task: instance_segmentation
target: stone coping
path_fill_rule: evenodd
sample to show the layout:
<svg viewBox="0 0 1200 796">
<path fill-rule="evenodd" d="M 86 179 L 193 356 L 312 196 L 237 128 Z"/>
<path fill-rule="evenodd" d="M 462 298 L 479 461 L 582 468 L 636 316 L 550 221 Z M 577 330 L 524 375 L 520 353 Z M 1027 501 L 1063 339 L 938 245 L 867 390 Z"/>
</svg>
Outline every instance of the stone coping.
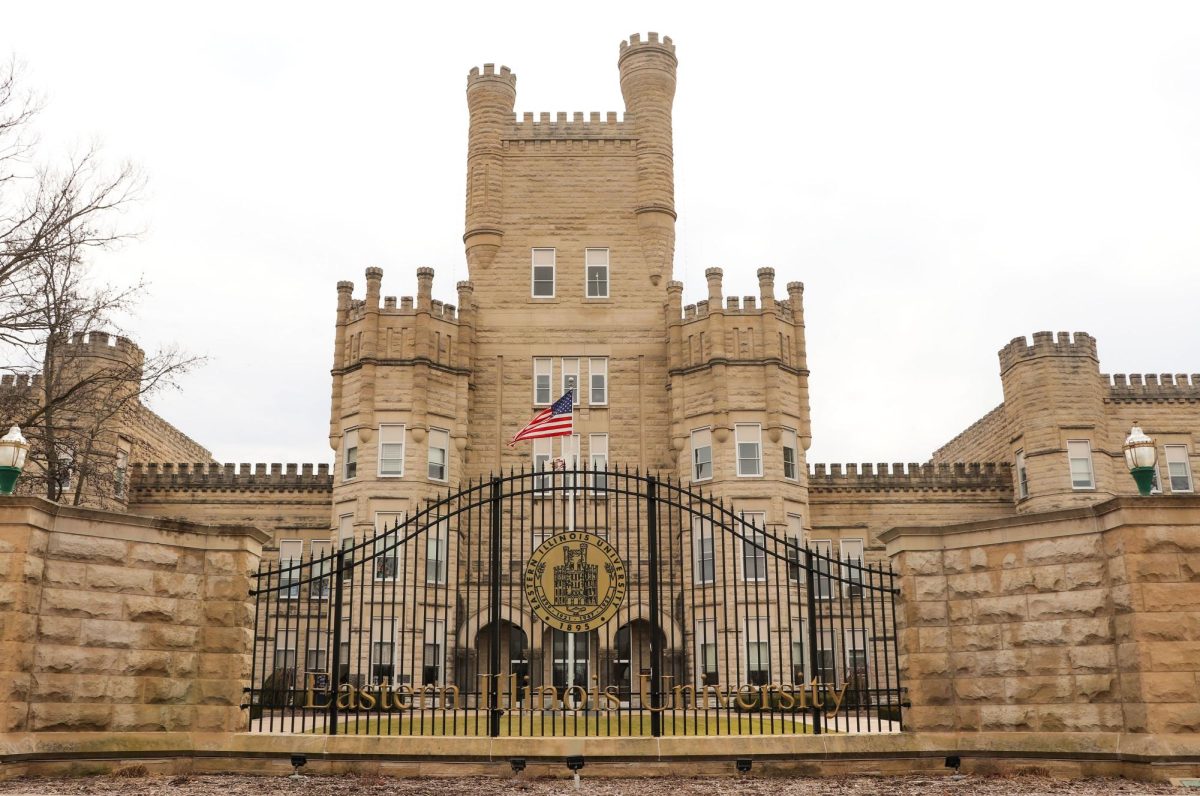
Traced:
<svg viewBox="0 0 1200 796">
<path fill-rule="evenodd" d="M 269 532 L 254 526 L 238 524 L 211 524 L 107 511 L 98 509 L 63 505 L 39 497 L 27 496 L 0 497 L 0 525 L 22 522 L 46 530 L 84 536 L 98 536 L 139 541 L 147 533 L 188 534 L 213 538 L 247 538 L 264 545 L 272 538 Z"/>
<path fill-rule="evenodd" d="M 904 551 L 952 549 L 1102 532 L 1129 522 L 1118 513 L 1133 511 L 1137 514 L 1135 523 L 1139 525 L 1195 525 L 1200 517 L 1200 495 L 1168 495 L 1144 497 L 1125 496 L 1112 498 L 1094 505 L 939 526 L 899 526 L 888 529 L 879 534 L 879 539 L 886 544 L 889 557 Z M 1180 511 L 1196 512 L 1190 517 L 1180 519 L 1173 514 Z"/>
<path fill-rule="evenodd" d="M 948 756 L 1126 762 L 1155 765 L 1180 764 L 1200 766 L 1200 736 L 1109 733 L 905 733 L 868 735 L 676 737 L 644 738 L 519 737 L 515 738 L 345 735 L 337 736 L 272 733 L 48 733 L 0 734 L 0 765 L 33 761 L 127 759 L 147 759 L 171 757 L 273 759 L 301 753 L 313 759 L 466 762 L 502 762 L 512 758 L 551 762 L 576 754 L 595 761 L 632 761 L 727 760 L 738 758 L 807 760 L 939 758 Z"/>
</svg>

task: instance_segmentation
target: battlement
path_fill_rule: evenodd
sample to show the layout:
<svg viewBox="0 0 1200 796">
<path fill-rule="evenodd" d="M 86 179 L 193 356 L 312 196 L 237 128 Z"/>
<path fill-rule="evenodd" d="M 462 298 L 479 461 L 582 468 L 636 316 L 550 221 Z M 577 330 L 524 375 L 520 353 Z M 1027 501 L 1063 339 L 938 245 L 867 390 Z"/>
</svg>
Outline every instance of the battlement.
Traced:
<svg viewBox="0 0 1200 796">
<path fill-rule="evenodd" d="M 244 463 L 239 465 L 214 463 L 145 464 L 135 463 L 130 465 L 130 483 L 132 491 L 171 490 L 252 490 L 277 489 L 332 490 L 332 477 L 329 464 L 261 463 L 254 464 Z"/>
<path fill-rule="evenodd" d="M 415 315 L 424 308 L 432 317 L 449 323 L 458 324 L 458 306 L 431 298 L 434 269 L 427 267 L 421 267 L 416 270 L 421 291 L 417 297 L 407 296 L 396 297 L 392 296 L 383 297 L 382 306 L 369 307 L 367 299 L 351 299 L 349 303 L 347 321 L 352 322 L 363 319 L 371 309 L 377 309 L 381 315 Z M 367 269 L 368 293 L 372 283 L 381 283 L 383 274 L 382 269 L 373 267 Z M 353 283 L 343 281 L 338 283 L 338 291 L 353 294 Z M 469 283 L 461 282 L 456 286 L 459 291 L 470 290 Z M 427 306 L 422 309 L 422 296 L 428 296 Z"/>
<path fill-rule="evenodd" d="M 468 75 L 468 90 L 474 85 L 486 82 L 492 82 L 506 85 L 515 91 L 516 75 L 508 66 L 501 65 L 498 71 L 493 63 L 485 63 L 482 68 L 473 66 Z"/>
<path fill-rule="evenodd" d="M 42 374 L 15 374 L 9 373 L 0 377 L 0 389 L 13 393 L 20 392 L 30 392 L 36 390 L 41 386 L 42 380 Z"/>
<path fill-rule="evenodd" d="M 786 319 L 793 320 L 792 303 L 788 297 L 777 298 L 774 294 L 774 269 L 767 267 L 758 269 L 759 295 L 733 296 L 723 296 L 722 291 L 723 272 L 721 268 L 709 267 L 705 272 L 710 298 L 681 307 L 681 318 L 685 325 L 703 320 L 715 312 L 720 312 L 727 316 L 760 316 L 767 312 L 774 312 Z M 802 283 L 789 283 L 789 290 L 794 286 Z"/>
<path fill-rule="evenodd" d="M 818 492 L 826 490 L 883 491 L 905 490 L 940 491 L 976 491 L 1011 492 L 1013 485 L 1010 465 L 1006 463 L 895 463 L 827 464 L 809 464 L 809 486 L 811 491 Z"/>
<path fill-rule="evenodd" d="M 632 114 L 626 113 L 619 118 L 617 112 L 591 112 L 585 116 L 583 112 L 568 113 L 559 111 L 553 116 L 548 112 L 539 113 L 535 119 L 535 113 L 525 112 L 519 122 L 515 113 L 508 116 L 509 129 L 502 134 L 502 139 L 510 141 L 565 140 L 635 140 L 636 136 Z"/>
<path fill-rule="evenodd" d="M 999 352 L 1002 373 L 1019 363 L 1041 357 L 1086 357 L 1098 362 L 1096 339 L 1085 332 L 1074 332 L 1074 340 L 1070 332 L 1057 332 L 1057 340 L 1053 332 L 1046 331 L 1033 333 L 1033 343 L 1029 346 L 1024 336 L 1015 338 Z"/>
<path fill-rule="evenodd" d="M 1200 374 L 1165 374 L 1100 374 L 1103 381 L 1109 385 L 1110 400 L 1127 401 L 1180 400 L 1195 401 L 1200 400 Z"/>
<path fill-rule="evenodd" d="M 620 60 L 636 53 L 651 50 L 657 50 L 669 53 L 673 58 L 675 53 L 675 46 L 670 36 L 664 36 L 660 38 L 658 32 L 648 32 L 645 40 L 641 39 L 641 33 L 632 33 L 628 39 L 621 42 L 620 47 Z"/>
</svg>

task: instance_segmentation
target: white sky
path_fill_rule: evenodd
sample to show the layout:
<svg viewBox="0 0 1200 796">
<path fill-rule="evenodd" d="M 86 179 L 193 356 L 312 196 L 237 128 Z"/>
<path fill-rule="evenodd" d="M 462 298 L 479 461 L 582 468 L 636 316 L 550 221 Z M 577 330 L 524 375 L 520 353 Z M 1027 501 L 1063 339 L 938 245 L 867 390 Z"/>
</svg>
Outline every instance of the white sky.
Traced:
<svg viewBox="0 0 1200 796">
<path fill-rule="evenodd" d="M 724 267 L 726 294 L 755 294 L 757 267 L 776 267 L 778 293 L 789 279 L 805 281 L 814 442 L 808 461 L 919 461 L 1002 400 L 996 351 L 1014 336 L 1041 330 L 1086 330 L 1097 337 L 1104 372 L 1200 372 L 1200 4 L 1193 2 L 833 2 L 684 4 L 609 1 L 602 3 L 517 4 L 71 3 L 7 3 L 0 15 L 0 53 L 14 52 L 49 103 L 41 122 L 46 155 L 98 137 L 111 160 L 132 159 L 150 176 L 149 193 L 129 223 L 149 228 L 141 239 L 98 259 L 108 280 L 147 276 L 153 290 L 129 328 L 147 350 L 175 342 L 210 361 L 153 406 L 225 461 L 325 461 L 336 280 L 352 279 L 360 293 L 366 266 L 384 267 L 384 294 L 413 294 L 417 266 L 437 268 L 434 296 L 453 301 L 453 282 L 466 276 L 462 245 L 467 113 L 463 89 L 469 67 L 487 62 L 508 64 L 518 75 L 517 111 L 623 111 L 615 66 L 620 40 L 651 29 L 674 37 L 680 62 L 674 121 L 678 223 L 675 277 L 685 281 L 685 302 L 703 297 L 705 267 Z"/>
</svg>

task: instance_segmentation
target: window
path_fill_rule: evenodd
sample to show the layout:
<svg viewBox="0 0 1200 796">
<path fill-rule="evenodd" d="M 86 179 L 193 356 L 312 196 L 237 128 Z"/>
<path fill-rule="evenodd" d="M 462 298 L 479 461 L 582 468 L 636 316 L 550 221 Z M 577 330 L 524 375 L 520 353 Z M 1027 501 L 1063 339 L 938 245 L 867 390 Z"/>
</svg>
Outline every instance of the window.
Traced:
<svg viewBox="0 0 1200 796">
<path fill-rule="evenodd" d="M 1018 492 L 1018 499 L 1024 499 L 1029 496 L 1028 487 L 1028 481 L 1024 455 L 1023 451 L 1017 451 L 1015 460 Z"/>
<path fill-rule="evenodd" d="M 311 672 L 325 672 L 327 663 L 326 632 L 310 631 L 306 653 L 305 670 Z"/>
<path fill-rule="evenodd" d="M 589 633 L 567 633 L 554 628 L 552 632 L 552 684 L 561 691 L 571 686 L 578 686 L 584 689 L 590 687 L 588 673 L 590 656 Z"/>
<path fill-rule="evenodd" d="M 444 520 L 427 530 L 426 555 L 426 583 L 440 585 L 445 584 L 447 575 L 448 521 Z"/>
<path fill-rule="evenodd" d="M 310 599 L 328 599 L 330 588 L 330 581 L 329 574 L 332 569 L 331 562 L 328 558 L 332 548 L 332 543 L 328 540 L 313 540 L 311 544 L 311 555 L 313 563 L 313 572 L 314 578 L 310 583 L 309 589 L 310 593 Z"/>
<path fill-rule="evenodd" d="M 691 431 L 692 465 L 692 477 L 695 482 L 712 478 L 712 454 L 711 431 L 707 428 Z"/>
<path fill-rule="evenodd" d="M 844 631 L 844 637 L 846 661 L 846 671 L 847 679 L 854 678 L 851 689 L 866 689 L 868 685 L 867 680 L 868 672 L 867 649 L 865 630 L 861 629 L 854 629 Z"/>
<path fill-rule="evenodd" d="M 797 435 L 795 430 L 784 428 L 782 432 L 783 472 L 785 479 L 794 480 L 798 480 L 797 467 L 797 462 L 798 458 L 797 453 L 798 448 Z"/>
<path fill-rule="evenodd" d="M 280 540 L 279 545 L 279 563 L 280 567 L 279 590 L 279 599 L 298 599 L 300 590 L 299 583 L 301 576 L 300 566 L 303 560 L 303 540 Z"/>
<path fill-rule="evenodd" d="M 580 405 L 581 397 L 579 393 L 579 358 L 564 358 L 561 360 L 562 374 L 562 391 L 564 395 L 568 389 L 573 390 L 573 403 L 576 407 Z"/>
<path fill-rule="evenodd" d="M 395 630 L 393 620 L 385 620 L 377 619 L 372 622 L 372 638 L 370 648 L 371 682 L 374 686 L 382 683 L 385 679 L 392 683 L 395 676 Z"/>
<path fill-rule="evenodd" d="M 602 406 L 607 404 L 607 358 L 589 358 L 590 391 L 588 403 L 592 406 Z"/>
<path fill-rule="evenodd" d="M 765 514 L 757 512 L 743 512 L 741 516 L 745 524 L 739 526 L 739 531 L 743 534 L 742 548 L 743 580 L 748 581 L 765 581 L 767 574 L 767 561 L 765 527 Z"/>
<path fill-rule="evenodd" d="M 836 653 L 833 628 L 819 629 L 816 635 L 817 670 L 815 676 L 823 683 L 838 684 L 837 675 Z"/>
<path fill-rule="evenodd" d="M 1074 440 L 1067 442 L 1070 471 L 1073 489 L 1095 489 L 1090 442 L 1085 440 Z"/>
<path fill-rule="evenodd" d="M 294 670 L 296 666 L 296 650 L 297 634 L 295 630 L 277 631 L 274 658 L 274 670 Z M 285 677 L 285 683 L 291 684 L 292 677 Z"/>
<path fill-rule="evenodd" d="M 581 434 L 572 434 L 574 435 L 560 437 L 560 454 L 565 464 L 565 468 L 569 471 L 580 469 L 581 457 Z M 563 486 L 574 490 L 575 484 L 575 474 L 564 474 Z"/>
<path fill-rule="evenodd" d="M 540 493 L 548 493 L 553 484 L 552 459 L 553 438 L 534 438 L 532 442 L 533 470 L 537 473 L 545 473 L 534 476 L 534 487 Z"/>
<path fill-rule="evenodd" d="M 586 294 L 588 298 L 607 298 L 609 294 L 609 249 L 587 249 L 585 253 L 586 281 Z"/>
<path fill-rule="evenodd" d="M 606 490 L 607 485 L 608 441 L 608 434 L 590 434 L 589 439 L 589 452 L 590 456 L 589 469 L 592 471 L 589 476 L 589 488 L 597 492 Z"/>
<path fill-rule="evenodd" d="M 394 581 L 398 579 L 401 548 L 397 543 L 399 539 L 403 538 L 402 533 L 392 532 L 403 517 L 402 513 L 392 512 L 376 512 L 375 531 L 376 535 L 373 545 L 374 558 L 372 560 L 375 581 Z"/>
<path fill-rule="evenodd" d="M 742 477 L 761 476 L 761 427 L 757 424 L 735 424 L 735 434 L 737 454 L 737 476 Z"/>
<path fill-rule="evenodd" d="M 382 477 L 397 477 L 403 475 L 405 436 L 405 426 L 394 424 L 381 424 L 379 433 L 380 439 L 379 446 L 379 467 L 378 474 Z"/>
<path fill-rule="evenodd" d="M 554 249 L 536 249 L 532 249 L 532 296 L 536 298 L 553 298 L 555 294 L 555 267 L 556 253 Z"/>
<path fill-rule="evenodd" d="M 862 585 L 863 573 L 861 568 L 864 562 L 864 541 L 860 539 L 845 539 L 840 542 L 840 549 L 842 564 L 843 591 L 846 595 L 852 597 L 858 597 L 862 595 Z"/>
<path fill-rule="evenodd" d="M 695 566 L 695 579 L 698 584 L 714 583 L 715 577 L 714 536 L 712 522 L 706 519 L 695 517 L 693 521 L 693 531 Z"/>
<path fill-rule="evenodd" d="M 425 623 L 422 672 L 422 685 L 441 685 L 444 667 L 445 635 L 445 620 L 432 620 Z"/>
<path fill-rule="evenodd" d="M 813 540 L 811 544 L 813 552 L 813 562 L 815 595 L 816 599 L 832 599 L 832 592 L 831 565 L 830 560 L 832 553 L 832 543 L 828 540 Z"/>
<path fill-rule="evenodd" d="M 764 685 L 770 682 L 770 656 L 768 620 L 764 617 L 748 617 L 746 623 L 746 649 L 747 677 L 745 682 L 755 685 Z"/>
<path fill-rule="evenodd" d="M 534 405 L 548 405 L 553 401 L 552 388 L 552 358 L 534 358 L 533 362 L 534 368 Z"/>
<path fill-rule="evenodd" d="M 354 542 L 353 515 L 349 514 L 339 515 L 337 531 L 337 536 L 339 547 L 343 549 L 353 546 Z"/>
<path fill-rule="evenodd" d="M 1193 492 L 1193 488 L 1187 447 L 1184 445 L 1165 445 L 1164 449 L 1167 466 L 1167 471 L 1172 493 Z"/>
<path fill-rule="evenodd" d="M 114 471 L 114 493 L 118 498 L 122 498 L 126 495 L 127 472 L 129 454 L 131 449 L 131 443 L 126 438 L 119 438 Z"/>
<path fill-rule="evenodd" d="M 357 474 L 357 431 L 347 431 L 344 435 L 343 448 L 344 452 L 343 456 L 344 470 L 343 480 L 347 481 L 355 479 Z"/>
<path fill-rule="evenodd" d="M 790 663 L 792 675 L 792 684 L 804 684 L 806 680 L 805 676 L 806 664 L 804 652 L 807 643 L 806 624 L 802 619 L 791 623 L 791 658 Z"/>
<path fill-rule="evenodd" d="M 786 538 L 787 546 L 788 574 L 789 580 L 796 583 L 803 583 L 803 534 L 802 519 L 799 515 L 787 514 L 787 534 Z"/>
<path fill-rule="evenodd" d="M 719 678 L 717 660 L 717 632 L 715 619 L 703 619 L 696 622 L 696 651 L 697 681 L 703 685 L 719 685 Z"/>
<path fill-rule="evenodd" d="M 428 433 L 428 476 L 430 480 L 446 481 L 448 477 L 448 458 L 449 436 L 448 431 L 439 429 L 430 429 Z"/>
</svg>

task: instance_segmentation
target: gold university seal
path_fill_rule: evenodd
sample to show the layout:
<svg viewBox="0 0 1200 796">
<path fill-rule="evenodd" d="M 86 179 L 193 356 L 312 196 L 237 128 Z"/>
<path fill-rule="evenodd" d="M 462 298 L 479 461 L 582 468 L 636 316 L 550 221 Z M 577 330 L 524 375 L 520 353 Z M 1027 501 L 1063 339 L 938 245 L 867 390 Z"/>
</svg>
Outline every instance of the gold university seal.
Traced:
<svg viewBox="0 0 1200 796">
<path fill-rule="evenodd" d="M 615 548 L 602 538 L 588 532 L 568 531 L 559 533 L 547 539 L 533 552 L 525 569 L 525 593 L 534 614 L 553 627 L 568 632 L 586 632 L 602 626 L 611 619 L 624 599 L 627 585 L 625 568 Z"/>
</svg>

